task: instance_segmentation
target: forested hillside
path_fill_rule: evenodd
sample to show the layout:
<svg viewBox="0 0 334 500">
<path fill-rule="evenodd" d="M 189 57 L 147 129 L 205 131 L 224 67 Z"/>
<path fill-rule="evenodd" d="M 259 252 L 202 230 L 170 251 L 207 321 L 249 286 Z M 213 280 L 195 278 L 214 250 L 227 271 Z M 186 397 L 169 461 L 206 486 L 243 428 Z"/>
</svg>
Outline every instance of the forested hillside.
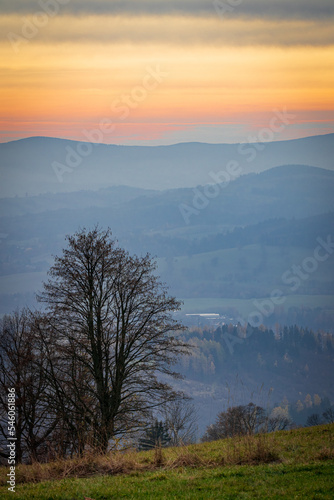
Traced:
<svg viewBox="0 0 334 500">
<path fill-rule="evenodd" d="M 200 410 L 201 424 L 213 420 L 213 416 L 220 411 L 226 410 L 227 406 L 252 401 L 266 408 L 280 407 L 284 409 L 295 424 L 305 425 L 309 416 L 316 413 L 320 416 L 329 407 L 334 398 L 332 379 L 327 375 L 334 370 L 334 337 L 324 332 L 315 332 L 295 326 L 285 327 L 276 326 L 274 330 L 259 328 L 225 325 L 216 329 L 192 328 L 182 337 L 194 347 L 191 357 L 182 359 L 179 369 L 186 377 L 184 386 L 188 393 L 193 395 L 195 404 Z"/>
</svg>

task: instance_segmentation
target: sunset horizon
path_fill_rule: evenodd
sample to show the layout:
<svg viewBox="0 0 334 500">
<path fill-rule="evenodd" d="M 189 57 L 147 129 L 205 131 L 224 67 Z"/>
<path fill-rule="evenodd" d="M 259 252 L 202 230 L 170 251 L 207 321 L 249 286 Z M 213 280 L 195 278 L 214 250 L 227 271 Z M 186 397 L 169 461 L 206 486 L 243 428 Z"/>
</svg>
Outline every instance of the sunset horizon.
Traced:
<svg viewBox="0 0 334 500">
<path fill-rule="evenodd" d="M 0 143 L 36 135 L 85 141 L 90 132 L 103 127 L 103 143 L 130 145 L 164 145 L 185 142 L 228 143 L 244 142 L 268 126 L 275 110 L 285 110 L 294 117 L 284 129 L 276 133 L 272 140 L 283 140 L 330 133 L 334 131 L 334 102 L 333 83 L 334 37 L 332 31 L 334 12 L 330 2 L 322 1 L 315 6 L 310 2 L 265 2 L 258 0 L 247 2 L 174 2 L 106 2 L 102 0 L 87 2 L 57 0 L 25 1 L 17 0 L 0 8 L 1 106 Z"/>
<path fill-rule="evenodd" d="M 257 136 L 253 134 L 244 140 L 240 140 L 221 142 L 215 142 L 196 140 L 189 140 L 158 144 L 154 143 L 154 141 L 139 141 L 134 144 L 108 143 L 95 141 L 91 141 L 85 138 L 79 139 L 68 137 L 41 135 L 31 135 L 9 139 L 1 142 L 1 144 L 9 144 L 15 142 L 34 139 L 40 139 L 63 140 L 78 143 L 89 143 L 99 145 L 133 147 L 162 147 L 175 146 L 185 144 L 200 144 L 212 146 L 227 145 L 233 145 L 254 144 L 261 141 L 255 140 Z M 327 136 L 334 135 L 334 131 L 332 132 L 327 132 L 303 135 L 296 137 L 287 137 L 283 139 L 281 137 L 265 142 L 290 142 L 298 140 L 308 139 Z M 254 138 L 254 142 L 250 140 Z"/>
</svg>

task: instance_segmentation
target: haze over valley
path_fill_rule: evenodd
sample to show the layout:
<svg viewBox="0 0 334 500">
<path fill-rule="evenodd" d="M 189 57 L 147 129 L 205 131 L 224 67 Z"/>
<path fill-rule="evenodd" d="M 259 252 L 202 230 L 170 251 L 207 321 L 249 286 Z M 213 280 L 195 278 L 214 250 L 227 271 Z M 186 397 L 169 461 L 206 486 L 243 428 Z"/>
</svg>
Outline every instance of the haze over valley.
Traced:
<svg viewBox="0 0 334 500">
<path fill-rule="evenodd" d="M 16 461 L 34 464 L 82 457 L 90 468 L 91 451 L 110 467 L 114 449 L 139 449 L 155 448 L 154 467 L 166 466 L 161 447 L 259 433 L 253 441 L 261 444 L 264 433 L 334 422 L 334 68 L 334 2 L 302 0 L 193 1 L 13 0 L 0 7 L 0 99 L 1 105 L 0 140 L 0 465 L 5 460 L 9 399 L 18 417 Z M 250 464 L 287 472 L 291 464 L 268 448 L 263 454 L 258 446 Z M 334 457 L 327 435 L 319 426 L 319 452 L 315 459 L 320 474 Z M 177 459 L 183 470 L 203 463 L 186 452 Z M 225 474 L 230 457 L 219 455 L 219 468 Z M 300 487 L 295 497 L 307 498 L 306 488 Z M 232 468 L 244 465 L 243 458 L 233 461 Z"/>
<path fill-rule="evenodd" d="M 316 270 L 295 284 L 291 268 L 313 255 L 319 237 L 325 240 L 332 234 L 334 209 L 333 134 L 299 140 L 266 144 L 255 160 L 247 165 L 242 155 L 236 155 L 237 145 L 183 144 L 161 148 L 97 146 L 87 164 L 70 173 L 64 173 L 63 183 L 58 182 L 51 166 L 53 158 L 59 158 L 66 149 L 68 142 L 54 139 L 36 138 L 0 145 L 3 156 L 2 171 L 11 173 L 2 187 L 10 194 L 22 194 L 17 197 L 1 197 L 0 206 L 2 313 L 17 305 L 32 304 L 34 292 L 38 289 L 53 258 L 63 248 L 65 235 L 72 233 L 79 227 L 90 227 L 97 223 L 104 227 L 111 227 L 114 235 L 129 251 L 141 254 L 148 252 L 157 257 L 158 271 L 176 296 L 185 301 L 185 311 L 194 313 L 223 311 L 230 307 L 240 314 L 251 312 L 253 298 L 269 297 L 272 290 L 279 288 L 286 297 L 284 305 L 279 309 L 283 320 L 291 307 L 310 309 L 314 327 L 321 310 L 325 318 L 333 313 L 333 258 L 320 262 Z M 310 160 L 310 151 L 318 155 L 318 165 L 281 163 L 284 158 Z M 270 315 L 264 321 L 269 325 L 281 319 Z M 69 191 L 73 185 L 95 188 Z M 174 189 L 166 189 L 167 177 Z M 327 318 L 323 326 L 330 327 Z M 228 166 L 234 160 L 232 171 Z"/>
</svg>

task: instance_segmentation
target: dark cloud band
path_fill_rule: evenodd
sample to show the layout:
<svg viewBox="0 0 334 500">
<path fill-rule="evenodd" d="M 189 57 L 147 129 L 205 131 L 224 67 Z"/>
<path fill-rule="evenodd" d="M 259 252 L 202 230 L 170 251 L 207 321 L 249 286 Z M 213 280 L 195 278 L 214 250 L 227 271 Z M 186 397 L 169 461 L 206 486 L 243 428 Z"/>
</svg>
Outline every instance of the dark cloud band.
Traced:
<svg viewBox="0 0 334 500">
<path fill-rule="evenodd" d="M 56 4 L 59 14 L 68 14 L 81 15 L 90 14 L 101 15 L 105 14 L 126 15 L 159 15 L 220 16 L 261 18 L 266 19 L 318 19 L 334 17 L 334 4 L 333 0 L 224 0 L 146 0 L 142 1 L 134 0 L 10 0 L 0 5 L 0 13 L 7 14 L 32 14 L 41 10 L 42 6 L 48 6 L 51 10 Z"/>
</svg>

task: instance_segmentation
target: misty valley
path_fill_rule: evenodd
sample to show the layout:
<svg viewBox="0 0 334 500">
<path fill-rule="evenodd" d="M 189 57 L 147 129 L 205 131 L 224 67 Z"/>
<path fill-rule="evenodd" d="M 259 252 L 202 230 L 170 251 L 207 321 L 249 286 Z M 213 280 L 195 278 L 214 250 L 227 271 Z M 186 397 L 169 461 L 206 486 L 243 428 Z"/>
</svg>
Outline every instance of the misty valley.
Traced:
<svg viewBox="0 0 334 500">
<path fill-rule="evenodd" d="M 64 247 L 65 235 L 74 233 L 78 228 L 110 227 L 119 245 L 133 254 L 144 255 L 148 252 L 157 262 L 156 272 L 167 285 L 171 294 L 183 301 L 181 311 L 176 314 L 177 319 L 189 326 L 187 341 L 195 345 L 197 350 L 179 369 L 187 378 L 179 386 L 192 396 L 199 409 L 201 431 L 227 401 L 226 383 L 232 384 L 237 375 L 247 388 L 242 397 L 240 387 L 233 389 L 236 400 L 257 398 L 272 389 L 272 402 L 278 404 L 287 397 L 293 404 L 311 394 L 319 393 L 321 398 L 333 398 L 332 388 L 325 374 L 332 372 L 332 336 L 319 348 L 317 335 L 334 334 L 334 250 L 333 246 L 334 208 L 334 171 L 305 164 L 282 164 L 264 168 L 261 164 L 267 159 L 262 156 L 247 171 L 231 158 L 231 145 L 221 149 L 222 158 L 217 157 L 217 147 L 205 145 L 179 145 L 180 154 L 175 153 L 175 146 L 163 148 L 168 153 L 158 159 L 161 148 L 122 148 L 120 160 L 112 148 L 97 148 L 89 161 L 94 163 L 89 170 L 76 173 L 83 184 L 90 185 L 92 173 L 103 168 L 106 173 L 104 186 L 67 192 L 71 185 L 66 182 L 50 185 L 48 177 L 52 176 L 48 150 L 50 138 L 20 141 L 11 153 L 6 145 L 0 145 L 5 152 L 3 168 L 10 166 L 14 181 L 8 183 L 9 192 L 27 190 L 25 195 L 0 198 L 0 251 L 1 315 L 7 314 L 18 308 L 37 306 L 35 295 L 40 289 L 54 258 Z M 262 149 L 276 148 L 278 157 L 283 157 L 287 148 L 301 158 L 317 138 L 268 144 Z M 302 345 L 306 330 L 313 340 L 297 351 L 282 337 L 268 348 L 265 338 L 274 338 L 294 324 L 297 345 Z M 322 145 L 321 162 L 331 161 L 333 136 L 318 137 Z M 51 145 L 58 156 L 68 147 L 66 141 L 54 140 Z M 235 345 L 231 351 L 231 339 L 225 335 L 219 340 L 219 329 L 232 328 Z M 24 178 L 14 176 L 29 165 L 31 178 L 26 185 Z M 165 174 L 179 165 L 171 177 L 175 186 L 166 189 Z M 249 339 L 240 331 L 248 325 L 258 333 Z M 199 179 L 207 179 L 207 183 L 195 185 L 194 171 Z M 120 161 L 124 161 L 123 178 L 119 176 Z M 118 180 L 127 178 L 128 184 L 116 185 Z M 202 163 L 194 166 L 202 154 Z M 39 174 L 44 163 L 43 178 Z M 100 171 L 96 178 L 103 179 Z M 182 165 L 182 175 L 177 173 Z M 189 176 L 184 175 L 189 166 Z"/>
</svg>

